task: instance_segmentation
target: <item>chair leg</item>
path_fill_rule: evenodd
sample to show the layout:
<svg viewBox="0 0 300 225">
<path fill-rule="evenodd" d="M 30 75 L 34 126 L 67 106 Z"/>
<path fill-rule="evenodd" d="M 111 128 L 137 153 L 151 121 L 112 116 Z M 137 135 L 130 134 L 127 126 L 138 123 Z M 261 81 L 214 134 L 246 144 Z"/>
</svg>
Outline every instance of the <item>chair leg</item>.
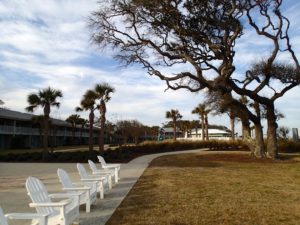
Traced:
<svg viewBox="0 0 300 225">
<path fill-rule="evenodd" d="M 109 190 L 113 189 L 112 188 L 112 179 L 111 175 L 108 176 L 109 180 L 108 178 Z"/>
<path fill-rule="evenodd" d="M 90 213 L 90 208 L 91 206 L 89 193 L 87 191 L 86 202 L 86 213 Z"/>
</svg>

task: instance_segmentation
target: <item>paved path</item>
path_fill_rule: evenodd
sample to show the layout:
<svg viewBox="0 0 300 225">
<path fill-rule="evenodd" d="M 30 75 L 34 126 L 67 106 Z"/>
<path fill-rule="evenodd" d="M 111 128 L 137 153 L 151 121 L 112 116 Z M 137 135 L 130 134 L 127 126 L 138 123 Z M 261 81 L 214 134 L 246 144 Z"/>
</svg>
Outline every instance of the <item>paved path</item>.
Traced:
<svg viewBox="0 0 300 225">
<path fill-rule="evenodd" d="M 0 206 L 2 206 L 5 212 L 35 212 L 28 207 L 29 200 L 24 185 L 26 179 L 29 175 L 38 177 L 44 182 L 49 192 L 57 192 L 61 191 L 61 187 L 58 181 L 56 173 L 57 168 L 62 168 L 69 172 L 70 176 L 74 181 L 79 179 L 75 164 L 39 163 L 0 163 Z M 120 182 L 116 185 L 105 195 L 105 199 L 102 200 L 98 199 L 96 206 L 92 206 L 91 213 L 87 214 L 84 212 L 84 208 L 81 209 L 80 214 L 80 225 L 104 225 L 108 220 L 142 174 L 152 160 L 160 156 L 166 155 L 188 153 L 197 153 L 207 149 L 197 149 L 199 150 L 180 151 L 176 152 L 162 153 L 142 156 L 135 159 L 126 164 L 122 164 L 120 177 L 121 177 Z M 23 224 L 24 223 L 10 223 L 13 225 Z M 84 166 L 88 169 L 88 164 Z"/>
</svg>

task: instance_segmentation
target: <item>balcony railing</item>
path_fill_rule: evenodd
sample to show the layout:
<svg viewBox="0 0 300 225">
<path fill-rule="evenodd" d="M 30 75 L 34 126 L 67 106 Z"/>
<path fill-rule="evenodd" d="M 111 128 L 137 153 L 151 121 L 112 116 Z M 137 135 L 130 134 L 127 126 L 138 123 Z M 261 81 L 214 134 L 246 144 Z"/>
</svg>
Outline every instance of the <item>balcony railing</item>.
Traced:
<svg viewBox="0 0 300 225">
<path fill-rule="evenodd" d="M 40 135 L 40 130 L 39 128 L 23 127 L 17 127 L 5 125 L 0 125 L 0 134 L 15 135 Z M 72 131 L 58 130 L 57 131 L 53 133 L 53 132 L 51 129 L 49 132 L 49 136 L 51 136 L 54 134 L 56 135 L 54 136 L 72 137 Z M 89 132 L 85 130 L 82 133 L 82 137 L 89 137 Z M 81 132 L 80 131 L 76 131 L 75 133 L 75 137 L 80 137 Z M 94 137 L 97 137 L 98 135 L 98 131 L 94 131 Z"/>
</svg>

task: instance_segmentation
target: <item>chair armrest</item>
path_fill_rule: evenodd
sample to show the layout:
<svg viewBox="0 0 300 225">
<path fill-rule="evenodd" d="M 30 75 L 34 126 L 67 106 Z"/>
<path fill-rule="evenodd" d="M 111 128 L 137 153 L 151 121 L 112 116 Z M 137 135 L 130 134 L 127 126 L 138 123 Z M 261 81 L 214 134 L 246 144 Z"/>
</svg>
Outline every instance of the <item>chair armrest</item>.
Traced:
<svg viewBox="0 0 300 225">
<path fill-rule="evenodd" d="M 93 179 L 97 179 L 106 180 L 107 178 L 105 177 L 109 174 L 102 175 L 98 174 L 99 175 L 95 174 L 92 174 L 94 175 L 89 175 L 89 178 Z"/>
<path fill-rule="evenodd" d="M 118 169 L 119 171 L 120 167 L 121 166 L 115 165 L 108 165 L 104 166 L 101 166 L 105 169 Z"/>
<path fill-rule="evenodd" d="M 122 164 L 114 163 L 108 163 L 105 165 L 110 166 L 116 166 L 120 167 L 121 165 Z"/>
<path fill-rule="evenodd" d="M 67 188 L 63 188 L 63 190 L 68 191 L 84 191 L 92 189 L 89 187 L 82 186 L 84 187 L 79 187 Z"/>
<path fill-rule="evenodd" d="M 105 178 L 84 178 L 86 179 L 81 179 L 81 181 L 97 181 L 97 182 L 105 180 Z"/>
<path fill-rule="evenodd" d="M 52 198 L 67 198 L 79 196 L 81 194 L 75 193 L 71 193 L 73 194 L 67 193 L 52 193 L 54 194 L 49 194 L 49 197 Z"/>
<path fill-rule="evenodd" d="M 32 207 L 62 207 L 67 205 L 71 203 L 72 202 L 69 198 L 68 200 L 59 202 L 52 202 L 36 203 L 30 203 L 29 206 Z"/>
<path fill-rule="evenodd" d="M 8 213 L 10 214 L 5 214 L 5 217 L 9 219 L 45 219 L 47 218 L 49 214 L 45 214 L 29 213 Z"/>
<path fill-rule="evenodd" d="M 99 170 L 97 171 L 93 171 L 94 176 L 95 175 L 100 174 L 108 175 L 112 175 L 114 173 L 110 171 L 103 171 L 105 170 L 101 171 Z"/>
</svg>

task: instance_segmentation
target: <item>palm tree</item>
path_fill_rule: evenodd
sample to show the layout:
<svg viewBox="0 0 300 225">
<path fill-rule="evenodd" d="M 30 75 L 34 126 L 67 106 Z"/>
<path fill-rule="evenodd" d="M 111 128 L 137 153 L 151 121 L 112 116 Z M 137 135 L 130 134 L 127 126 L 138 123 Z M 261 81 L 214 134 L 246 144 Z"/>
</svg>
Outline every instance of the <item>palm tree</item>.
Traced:
<svg viewBox="0 0 300 225">
<path fill-rule="evenodd" d="M 195 114 L 199 115 L 201 122 L 202 136 L 202 140 L 205 140 L 205 134 L 204 136 L 205 127 L 206 127 L 206 135 L 208 138 L 208 126 L 206 126 L 205 125 L 206 122 L 204 121 L 207 121 L 207 115 L 210 111 L 209 109 L 208 111 L 206 104 L 199 104 L 197 107 L 192 110 L 192 114 Z"/>
<path fill-rule="evenodd" d="M 105 119 L 106 109 L 106 101 L 107 103 L 110 99 L 110 98 L 109 94 L 114 92 L 114 88 L 109 85 L 110 84 L 105 83 L 101 83 L 96 85 L 94 90 L 97 95 L 97 99 L 101 100 L 100 101 L 99 107 L 100 117 L 100 126 L 101 128 L 99 134 L 99 152 L 102 153 L 103 153 L 104 149 L 104 135 L 105 125 L 106 117 Z"/>
<path fill-rule="evenodd" d="M 89 111 L 89 151 L 93 151 L 93 130 L 94 120 L 95 114 L 94 116 L 94 111 L 100 107 L 96 105 L 97 94 L 92 90 L 87 90 L 82 99 L 80 103 L 80 106 L 75 109 L 78 112 L 85 111 Z"/>
<path fill-rule="evenodd" d="M 51 110 L 51 106 L 55 106 L 59 108 L 60 104 L 56 99 L 63 96 L 62 92 L 60 90 L 56 90 L 49 87 L 38 91 L 37 95 L 36 93 L 32 93 L 28 95 L 27 100 L 29 104 L 29 106 L 25 108 L 28 112 L 32 112 L 39 106 L 43 108 L 44 112 L 44 126 L 43 147 L 44 147 L 43 154 L 43 159 L 47 159 L 46 158 L 48 154 L 48 141 L 49 123 L 49 119 Z"/>
<path fill-rule="evenodd" d="M 175 142 L 176 138 L 176 134 L 177 120 L 182 118 L 182 116 L 177 109 L 173 110 L 175 109 L 171 109 L 171 110 L 166 112 L 166 118 L 168 119 L 172 119 L 174 131 L 173 134 L 173 139 Z"/>
<path fill-rule="evenodd" d="M 71 123 L 72 127 L 72 144 L 75 144 L 75 136 L 76 124 L 79 124 L 80 120 L 80 115 L 76 114 L 73 114 L 69 116 L 66 120 L 67 122 Z"/>
</svg>

